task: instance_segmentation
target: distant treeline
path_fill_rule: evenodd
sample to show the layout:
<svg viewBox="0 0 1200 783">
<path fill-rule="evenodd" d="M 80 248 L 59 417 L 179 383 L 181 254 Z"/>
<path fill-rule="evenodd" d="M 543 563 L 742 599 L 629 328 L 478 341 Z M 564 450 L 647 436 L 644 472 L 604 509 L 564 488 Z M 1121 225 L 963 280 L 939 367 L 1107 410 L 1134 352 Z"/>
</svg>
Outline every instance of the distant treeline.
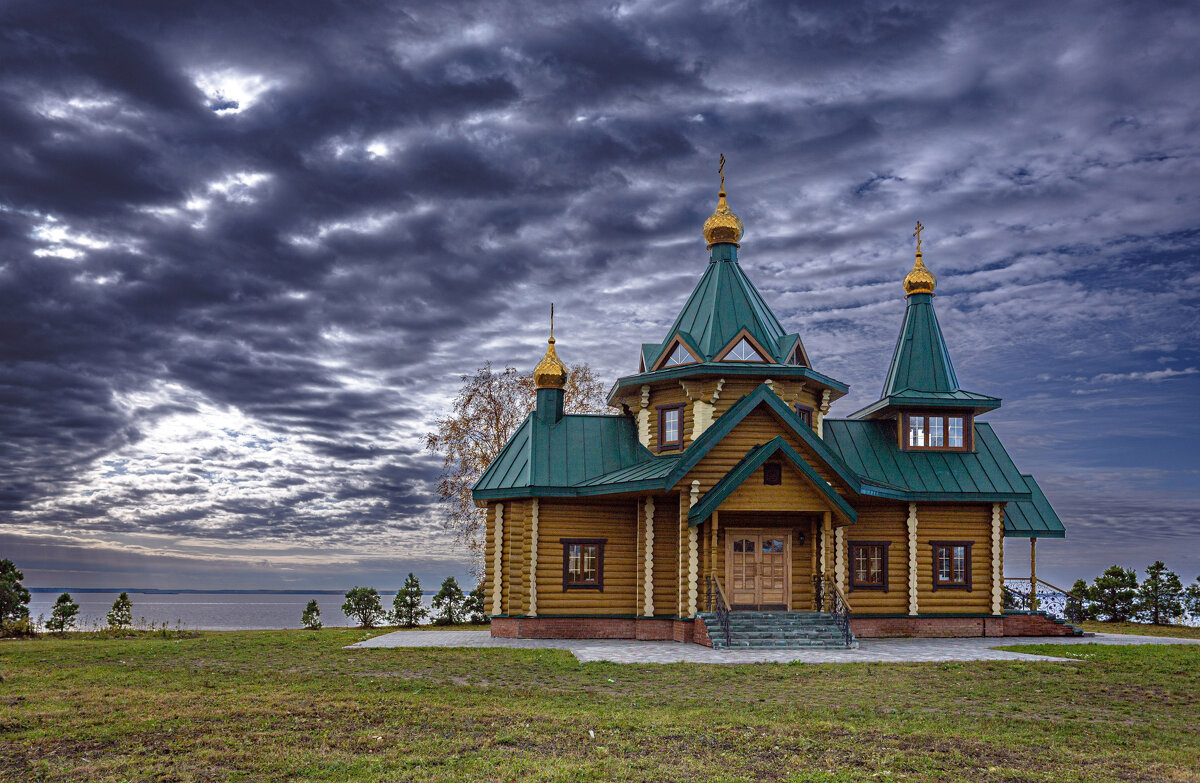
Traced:
<svg viewBox="0 0 1200 783">
<path fill-rule="evenodd" d="M 30 593 L 60 593 L 64 592 L 85 593 L 127 593 L 157 595 L 195 594 L 238 595 L 342 595 L 347 591 L 336 589 L 311 589 L 307 590 L 273 589 L 161 589 L 151 588 L 143 589 L 121 588 L 73 588 L 51 587 L 28 587 Z M 400 591 L 386 590 L 379 591 L 384 594 L 392 594 Z M 435 591 L 425 590 L 422 594 L 433 595 Z"/>
</svg>

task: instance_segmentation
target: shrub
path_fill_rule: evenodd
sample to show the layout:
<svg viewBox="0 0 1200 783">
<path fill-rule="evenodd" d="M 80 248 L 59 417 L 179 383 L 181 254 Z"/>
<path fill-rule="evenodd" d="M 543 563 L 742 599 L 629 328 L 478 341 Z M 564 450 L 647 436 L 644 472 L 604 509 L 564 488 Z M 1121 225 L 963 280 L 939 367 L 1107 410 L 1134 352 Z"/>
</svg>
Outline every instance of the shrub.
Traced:
<svg viewBox="0 0 1200 783">
<path fill-rule="evenodd" d="M 1183 602 L 1185 610 L 1194 618 L 1200 619 L 1200 576 L 1198 576 L 1195 584 L 1191 585 L 1184 591 Z"/>
<path fill-rule="evenodd" d="M 312 599 L 308 603 L 302 613 L 301 619 L 304 629 L 317 630 L 322 627 L 322 622 L 320 619 L 320 609 L 316 600 Z"/>
<path fill-rule="evenodd" d="M 30 601 L 30 592 L 21 584 L 24 574 L 18 570 L 10 559 L 0 560 L 0 636 L 9 629 L 14 627 L 21 621 L 28 621 L 29 617 L 28 605 Z"/>
<path fill-rule="evenodd" d="M 126 592 L 121 592 L 108 613 L 106 619 L 108 627 L 111 629 L 120 631 L 131 627 L 133 623 L 132 614 L 132 603 Z"/>
<path fill-rule="evenodd" d="M 63 632 L 75 626 L 77 616 L 80 610 L 78 603 L 74 602 L 68 593 L 63 593 L 58 597 L 52 610 L 50 619 L 46 624 L 47 629 L 52 631 Z"/>
<path fill-rule="evenodd" d="M 431 603 L 435 614 L 434 623 L 438 625 L 451 625 L 463 623 L 463 614 L 466 597 L 454 577 L 450 576 L 444 580 L 439 591 L 433 598 Z"/>
<path fill-rule="evenodd" d="M 411 571 L 394 599 L 393 606 L 393 620 L 395 624 L 407 627 L 416 627 L 422 619 L 428 616 L 428 611 L 422 606 L 423 594 L 418 578 Z"/>
<path fill-rule="evenodd" d="M 341 607 L 344 614 L 356 620 L 362 628 L 373 628 L 380 624 L 386 617 L 386 613 L 382 605 L 380 595 L 376 589 L 356 586 L 345 594 L 346 601 Z"/>
<path fill-rule="evenodd" d="M 1096 578 L 1089 590 L 1088 598 L 1092 601 L 1094 610 L 1101 619 L 1114 622 L 1128 622 L 1137 612 L 1138 586 L 1135 572 L 1114 564 L 1100 576 Z"/>
<path fill-rule="evenodd" d="M 1157 561 L 1146 568 L 1146 577 L 1139 589 L 1140 616 L 1156 625 L 1169 623 L 1183 614 L 1183 586 L 1178 576 L 1167 568 L 1162 561 Z"/>
</svg>

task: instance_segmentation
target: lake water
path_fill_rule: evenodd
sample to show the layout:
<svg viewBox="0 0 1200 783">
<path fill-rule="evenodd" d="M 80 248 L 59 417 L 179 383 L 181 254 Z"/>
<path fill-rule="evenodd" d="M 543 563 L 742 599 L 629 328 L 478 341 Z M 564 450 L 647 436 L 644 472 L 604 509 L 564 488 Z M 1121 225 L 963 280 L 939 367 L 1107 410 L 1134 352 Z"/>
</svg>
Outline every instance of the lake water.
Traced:
<svg viewBox="0 0 1200 783">
<path fill-rule="evenodd" d="M 240 594 L 196 593 L 176 594 L 130 592 L 135 625 L 166 624 L 193 630 L 238 630 L 302 628 L 300 617 L 309 600 L 317 600 L 321 613 L 321 620 L 326 627 L 351 626 L 356 624 L 340 611 L 345 596 L 338 594 Z M 74 601 L 80 605 L 77 628 L 82 629 L 105 625 L 105 617 L 120 592 L 78 593 L 69 591 Z M 29 606 L 30 616 L 35 619 L 41 614 L 48 618 L 59 593 L 32 593 Z M 380 592 L 384 609 L 390 610 L 396 592 Z M 432 595 L 423 595 L 423 605 L 429 610 Z"/>
</svg>

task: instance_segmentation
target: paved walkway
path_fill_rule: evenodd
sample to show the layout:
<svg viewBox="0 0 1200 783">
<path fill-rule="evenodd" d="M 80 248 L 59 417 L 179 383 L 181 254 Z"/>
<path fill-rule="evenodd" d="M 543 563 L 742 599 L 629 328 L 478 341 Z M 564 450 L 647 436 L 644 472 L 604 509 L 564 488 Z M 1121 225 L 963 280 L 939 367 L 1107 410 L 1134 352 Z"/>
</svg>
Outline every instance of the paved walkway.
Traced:
<svg viewBox="0 0 1200 783">
<path fill-rule="evenodd" d="M 864 639 L 855 650 L 832 649 L 714 650 L 697 644 L 651 641 L 615 640 L 521 639 L 492 638 L 488 631 L 397 631 L 349 646 L 353 648 L 384 647 L 455 647 L 533 649 L 557 649 L 571 651 L 581 662 L 604 661 L 623 663 L 674 663 L 678 662 L 732 664 L 779 662 L 832 663 L 855 662 L 933 662 L 991 660 L 1064 661 L 1071 659 L 996 650 L 995 647 L 1040 644 L 1074 645 L 1095 643 L 1111 645 L 1166 644 L 1200 644 L 1200 640 L 1101 633 L 1091 637 L 1035 637 L 923 639 Z"/>
</svg>

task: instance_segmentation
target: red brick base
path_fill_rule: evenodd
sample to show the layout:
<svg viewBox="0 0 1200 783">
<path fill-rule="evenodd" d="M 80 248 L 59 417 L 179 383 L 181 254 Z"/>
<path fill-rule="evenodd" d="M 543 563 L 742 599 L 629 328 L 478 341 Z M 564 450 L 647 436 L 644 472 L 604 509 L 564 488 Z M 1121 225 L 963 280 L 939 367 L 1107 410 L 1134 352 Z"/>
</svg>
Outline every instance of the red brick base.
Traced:
<svg viewBox="0 0 1200 783">
<path fill-rule="evenodd" d="M 622 639 L 653 640 L 672 640 L 680 642 L 694 642 L 694 627 L 702 621 L 643 618 L 564 617 L 519 617 L 509 618 L 496 617 L 491 619 L 491 635 L 495 637 L 516 638 Z"/>
<path fill-rule="evenodd" d="M 1042 614 L 1029 615 L 1006 615 L 1002 617 L 851 617 L 851 629 L 857 638 L 915 637 L 939 637 L 1068 636 L 1074 634 L 1071 626 L 1057 623 Z"/>
</svg>

